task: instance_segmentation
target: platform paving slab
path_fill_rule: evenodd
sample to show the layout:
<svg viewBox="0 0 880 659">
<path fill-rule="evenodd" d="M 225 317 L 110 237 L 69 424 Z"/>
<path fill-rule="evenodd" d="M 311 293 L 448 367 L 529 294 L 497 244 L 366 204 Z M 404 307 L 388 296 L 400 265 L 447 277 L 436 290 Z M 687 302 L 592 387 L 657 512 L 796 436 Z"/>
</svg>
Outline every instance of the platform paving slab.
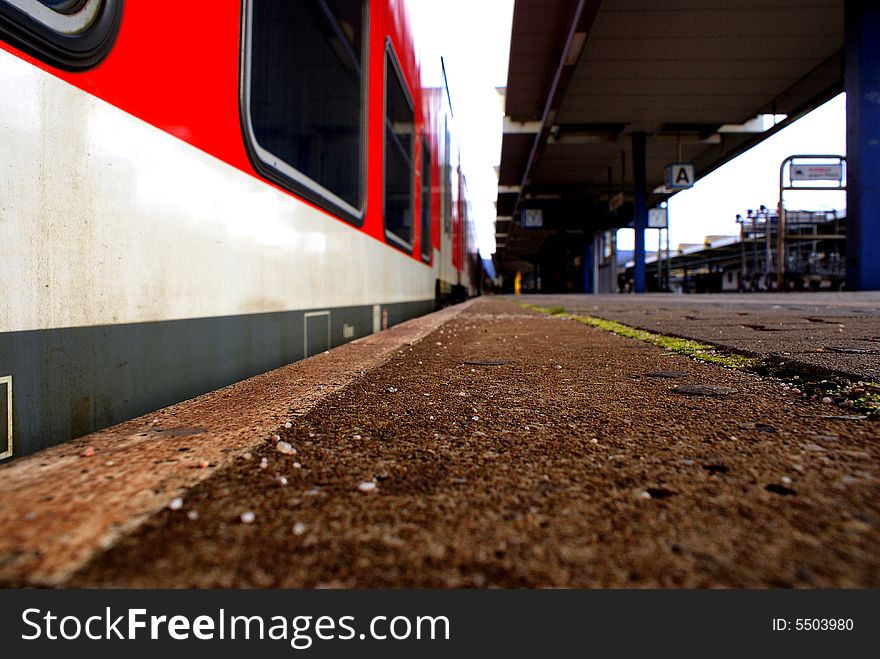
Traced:
<svg viewBox="0 0 880 659">
<path fill-rule="evenodd" d="M 750 355 L 787 361 L 807 369 L 819 368 L 853 379 L 880 382 L 880 292 L 845 293 L 824 293 L 678 295 L 672 294 L 624 295 L 523 295 L 519 300 L 545 307 L 563 307 L 571 313 L 593 316 L 647 330 L 705 342 Z"/>
</svg>

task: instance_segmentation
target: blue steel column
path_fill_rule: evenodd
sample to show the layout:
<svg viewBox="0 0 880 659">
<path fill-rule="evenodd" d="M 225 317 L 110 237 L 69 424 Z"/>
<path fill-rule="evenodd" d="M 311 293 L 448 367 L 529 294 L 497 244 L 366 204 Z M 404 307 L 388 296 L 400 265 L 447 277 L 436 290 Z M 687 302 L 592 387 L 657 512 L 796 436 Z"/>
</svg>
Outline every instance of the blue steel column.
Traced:
<svg viewBox="0 0 880 659">
<path fill-rule="evenodd" d="M 845 88 L 847 95 L 847 289 L 852 290 L 880 290 L 880 38 L 880 5 L 874 0 L 846 0 L 846 55 Z"/>
<path fill-rule="evenodd" d="M 584 249 L 582 257 L 583 277 L 583 288 L 585 294 L 590 294 L 594 292 L 595 249 L 595 235 L 591 232 L 587 232 Z"/>
<path fill-rule="evenodd" d="M 634 269 L 634 293 L 646 293 L 645 237 L 648 213 L 646 205 L 646 132 L 635 132 L 632 136 L 632 145 L 634 188 L 634 226 L 635 230 Z"/>
</svg>

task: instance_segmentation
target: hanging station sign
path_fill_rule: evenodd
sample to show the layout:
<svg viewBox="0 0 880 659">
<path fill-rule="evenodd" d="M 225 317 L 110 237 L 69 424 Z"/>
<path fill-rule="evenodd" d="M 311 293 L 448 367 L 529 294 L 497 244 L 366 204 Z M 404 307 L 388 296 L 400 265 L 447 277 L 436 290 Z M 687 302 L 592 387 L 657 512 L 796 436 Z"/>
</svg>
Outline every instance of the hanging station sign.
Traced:
<svg viewBox="0 0 880 659">
<path fill-rule="evenodd" d="M 695 180 L 694 165 L 687 163 L 674 163 L 667 166 L 666 187 L 671 190 L 681 190 L 693 187 Z"/>
<path fill-rule="evenodd" d="M 521 224 L 523 229 L 536 229 L 543 228 L 543 214 L 542 209 L 526 209 L 522 211 Z"/>
<path fill-rule="evenodd" d="M 668 229 L 668 213 L 666 208 L 654 208 L 649 210 L 648 217 L 648 228 L 659 229 Z"/>
</svg>

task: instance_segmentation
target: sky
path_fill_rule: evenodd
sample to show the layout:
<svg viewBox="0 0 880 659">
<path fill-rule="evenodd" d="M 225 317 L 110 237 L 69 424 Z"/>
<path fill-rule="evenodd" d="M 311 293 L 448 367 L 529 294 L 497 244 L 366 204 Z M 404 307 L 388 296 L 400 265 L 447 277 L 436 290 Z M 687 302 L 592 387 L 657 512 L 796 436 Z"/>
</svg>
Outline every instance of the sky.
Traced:
<svg viewBox="0 0 880 659">
<path fill-rule="evenodd" d="M 513 0 L 407 0 L 410 16 L 422 61 L 431 62 L 444 57 L 457 131 L 462 151 L 462 166 L 468 182 L 477 229 L 477 241 L 483 256 L 494 252 L 494 227 L 497 184 L 494 168 L 499 162 L 503 127 L 503 108 L 495 89 L 506 85 L 513 9 Z M 693 188 L 676 195 L 669 200 L 670 241 L 673 248 L 682 243 L 702 243 L 706 235 L 734 235 L 739 232 L 735 217 L 761 205 L 774 209 L 778 202 L 778 179 L 780 163 L 790 155 L 806 153 L 845 154 L 845 96 L 840 95 L 698 182 Z M 786 193 L 786 208 L 816 210 L 845 208 L 845 196 L 843 192 Z M 632 249 L 633 230 L 621 230 L 618 237 L 620 249 Z M 657 230 L 648 230 L 646 237 L 647 249 L 657 249 Z M 428 84 L 440 84 L 430 79 L 432 66 L 423 66 Z"/>
<path fill-rule="evenodd" d="M 506 87 L 513 8 L 513 0 L 411 0 L 407 3 L 417 46 L 423 63 L 423 76 L 430 76 L 425 82 L 432 85 L 440 83 L 431 79 L 433 68 L 429 63 L 444 57 L 458 138 L 461 145 L 462 168 L 466 177 L 476 224 L 477 242 L 483 255 L 487 256 L 494 251 L 494 221 L 496 216 L 497 180 L 494 170 L 500 159 L 503 124 L 503 108 L 495 88 Z"/>
</svg>

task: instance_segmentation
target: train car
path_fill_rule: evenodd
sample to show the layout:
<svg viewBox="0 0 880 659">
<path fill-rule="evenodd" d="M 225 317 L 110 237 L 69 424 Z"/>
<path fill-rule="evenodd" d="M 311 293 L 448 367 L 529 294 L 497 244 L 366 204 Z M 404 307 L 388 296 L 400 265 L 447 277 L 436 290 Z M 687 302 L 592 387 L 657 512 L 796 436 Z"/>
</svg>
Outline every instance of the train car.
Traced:
<svg viewBox="0 0 880 659">
<path fill-rule="evenodd" d="M 448 91 L 423 85 L 420 62 L 403 0 L 227 0 L 213 3 L 105 0 L 0 0 L 0 399 L 0 457 L 26 454 L 313 355 L 474 293 L 469 222 Z"/>
</svg>

